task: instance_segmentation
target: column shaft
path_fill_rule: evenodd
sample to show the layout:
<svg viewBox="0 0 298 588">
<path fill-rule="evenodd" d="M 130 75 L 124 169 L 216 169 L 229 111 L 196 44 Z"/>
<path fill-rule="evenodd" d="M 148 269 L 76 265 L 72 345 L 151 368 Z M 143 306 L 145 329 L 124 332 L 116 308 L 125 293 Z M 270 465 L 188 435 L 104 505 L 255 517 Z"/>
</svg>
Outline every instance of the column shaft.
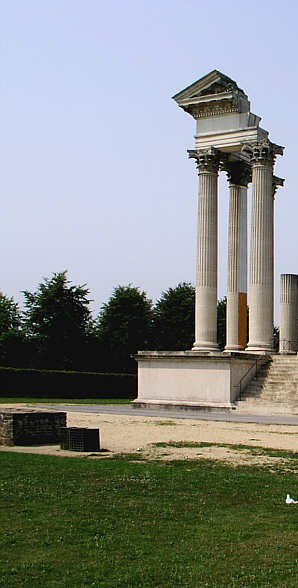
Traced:
<svg viewBox="0 0 298 588">
<path fill-rule="evenodd" d="M 227 332 L 226 351 L 235 351 L 245 349 L 247 342 L 247 187 L 233 184 L 230 184 L 229 232 L 228 257 L 227 311 Z"/>
<path fill-rule="evenodd" d="M 218 349 L 217 338 L 217 260 L 218 222 L 217 218 L 218 198 L 218 157 L 213 150 L 199 155 L 198 161 L 200 189 L 199 196 L 198 234 L 197 274 L 196 287 L 196 308 L 195 331 L 195 341 L 193 349 L 204 351 L 210 351 Z"/>
<path fill-rule="evenodd" d="M 274 201 L 272 189 L 273 179 L 273 159 L 270 154 L 263 158 L 253 159 L 252 175 L 253 189 L 253 196 L 251 230 L 250 275 L 249 327 L 249 342 L 246 350 L 260 352 L 271 352 L 273 347 L 273 323 L 274 271 L 274 233 L 273 229 L 274 219 Z"/>
<path fill-rule="evenodd" d="M 280 278 L 280 331 L 279 352 L 283 354 L 297 353 L 297 327 L 298 293 L 298 275 L 290 274 L 282 274 Z"/>
</svg>

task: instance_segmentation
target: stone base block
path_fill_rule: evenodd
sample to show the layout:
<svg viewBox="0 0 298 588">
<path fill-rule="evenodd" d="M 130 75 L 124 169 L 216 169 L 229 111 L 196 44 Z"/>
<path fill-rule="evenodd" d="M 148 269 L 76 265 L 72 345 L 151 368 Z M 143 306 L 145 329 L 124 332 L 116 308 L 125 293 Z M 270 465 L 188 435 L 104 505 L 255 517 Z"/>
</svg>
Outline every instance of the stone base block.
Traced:
<svg viewBox="0 0 298 588">
<path fill-rule="evenodd" d="M 2 409 L 0 412 L 0 445 L 5 445 L 9 446 L 18 445 L 34 445 L 55 443 L 59 443 L 61 438 L 61 431 L 62 427 L 66 427 L 66 412 L 35 411 L 28 409 Z"/>
<path fill-rule="evenodd" d="M 229 403 L 223 404 L 225 403 L 211 403 L 207 404 L 203 403 L 198 404 L 198 403 L 185 402 L 183 403 L 176 401 L 167 402 L 157 401 L 149 401 L 139 402 L 138 400 L 134 400 L 132 403 L 133 408 L 150 409 L 152 410 L 157 409 L 165 409 L 170 411 L 172 410 L 191 411 L 214 412 L 230 412 L 230 410 L 234 408 L 233 404 Z"/>
<path fill-rule="evenodd" d="M 250 345 L 252 346 L 248 346 L 245 350 L 246 352 L 251 354 L 266 355 L 270 355 L 274 354 L 274 349 L 272 348 L 264 348 L 256 346 Z"/>
<path fill-rule="evenodd" d="M 85 452 L 96 452 L 100 451 L 100 438 L 99 429 L 93 429 L 77 427 L 71 427 L 62 429 L 61 449 L 74 451 Z"/>
<path fill-rule="evenodd" d="M 193 351 L 159 352 L 150 351 L 138 352 L 136 357 L 138 364 L 138 397 L 133 403 L 134 408 L 157 408 L 211 411 L 228 411 L 233 409 L 233 405 L 245 388 L 254 376 L 261 362 L 267 360 L 262 356 L 256 356 L 255 354 L 218 352 L 204 353 Z"/>
</svg>

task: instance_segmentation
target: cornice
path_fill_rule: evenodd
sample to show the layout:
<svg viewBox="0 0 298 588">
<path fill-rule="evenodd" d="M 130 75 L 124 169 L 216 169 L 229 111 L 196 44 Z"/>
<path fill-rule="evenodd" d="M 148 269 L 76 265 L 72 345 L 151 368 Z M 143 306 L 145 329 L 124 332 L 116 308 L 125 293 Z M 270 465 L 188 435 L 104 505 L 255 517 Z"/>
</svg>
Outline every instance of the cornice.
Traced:
<svg viewBox="0 0 298 588">
<path fill-rule="evenodd" d="M 236 97 L 230 94 L 228 97 L 224 97 L 221 93 L 221 99 L 214 99 L 214 96 L 208 96 L 209 101 L 201 101 L 194 104 L 188 104 L 184 106 L 181 103 L 181 107 L 189 113 L 196 119 L 216 117 L 228 114 L 235 113 L 239 113 L 241 110 L 240 102 Z"/>
</svg>

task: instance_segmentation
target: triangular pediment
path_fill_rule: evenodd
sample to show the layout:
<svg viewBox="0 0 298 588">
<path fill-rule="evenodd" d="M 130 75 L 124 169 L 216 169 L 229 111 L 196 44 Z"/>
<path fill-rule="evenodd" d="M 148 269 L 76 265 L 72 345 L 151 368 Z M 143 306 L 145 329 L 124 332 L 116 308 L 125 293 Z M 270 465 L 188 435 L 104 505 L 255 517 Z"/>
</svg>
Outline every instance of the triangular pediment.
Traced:
<svg viewBox="0 0 298 588">
<path fill-rule="evenodd" d="M 236 82 L 224 74 L 217 70 L 213 70 L 208 74 L 204 76 L 183 90 L 176 94 L 173 98 L 178 104 L 184 103 L 197 98 L 201 98 L 204 96 L 215 95 L 225 93 L 229 93 L 237 90 L 243 93 L 243 91 L 238 87 Z"/>
</svg>

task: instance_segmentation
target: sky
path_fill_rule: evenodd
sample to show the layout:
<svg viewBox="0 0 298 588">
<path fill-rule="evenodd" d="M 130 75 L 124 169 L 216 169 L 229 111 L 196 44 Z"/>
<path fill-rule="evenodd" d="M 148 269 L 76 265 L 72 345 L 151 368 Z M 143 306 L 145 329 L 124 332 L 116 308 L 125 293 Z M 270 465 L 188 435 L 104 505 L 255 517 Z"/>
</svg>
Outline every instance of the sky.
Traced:
<svg viewBox="0 0 298 588">
<path fill-rule="evenodd" d="M 297 139 L 298 49 L 297 23 L 298 9 L 295 1 L 264 0 L 260 2 L 181 0 L 25 0 L 0 0 L 0 90 L 1 112 L 0 126 L 1 260 L 0 290 L 22 304 L 22 290 L 34 291 L 42 280 L 66 269 L 73 284 L 87 284 L 95 316 L 117 285 L 136 285 L 155 301 L 166 290 L 184 281 L 195 282 L 198 175 L 193 161 L 187 159 L 187 150 L 194 146 L 195 120 L 178 107 L 170 97 L 216 68 L 235 80 L 250 98 L 252 112 L 262 117 L 261 126 L 270 132 L 270 140 L 286 147 L 284 157 L 279 157 L 274 172 L 287 180 L 276 196 L 275 223 L 275 321 L 278 322 L 279 273 L 298 273 Z M 228 185 L 223 172 L 220 177 L 219 210 L 219 298 L 226 294 L 228 213 Z"/>
</svg>

